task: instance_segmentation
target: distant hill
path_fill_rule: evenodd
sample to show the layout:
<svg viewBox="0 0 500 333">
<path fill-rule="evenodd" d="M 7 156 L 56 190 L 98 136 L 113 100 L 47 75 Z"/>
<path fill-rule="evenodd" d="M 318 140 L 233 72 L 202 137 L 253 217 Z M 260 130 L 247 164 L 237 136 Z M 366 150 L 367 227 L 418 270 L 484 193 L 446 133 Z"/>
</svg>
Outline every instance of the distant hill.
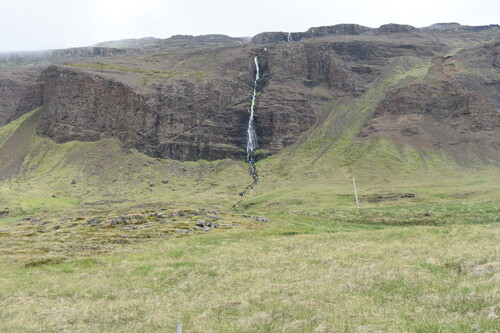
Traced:
<svg viewBox="0 0 500 333">
<path fill-rule="evenodd" d="M 94 46 L 100 47 L 119 48 L 140 48 L 151 49 L 174 48 L 186 48 L 209 47 L 240 45 L 248 40 L 247 38 L 235 38 L 224 35 L 216 34 L 204 35 L 199 36 L 185 35 L 176 35 L 166 39 L 161 39 L 152 37 L 148 37 L 139 39 L 128 39 L 98 43 Z"/>
</svg>

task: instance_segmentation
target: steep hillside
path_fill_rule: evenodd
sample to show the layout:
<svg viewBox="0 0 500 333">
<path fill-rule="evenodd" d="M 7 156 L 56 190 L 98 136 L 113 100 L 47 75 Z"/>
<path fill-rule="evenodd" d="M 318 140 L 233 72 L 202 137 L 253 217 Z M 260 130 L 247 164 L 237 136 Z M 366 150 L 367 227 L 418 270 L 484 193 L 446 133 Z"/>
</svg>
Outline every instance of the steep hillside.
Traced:
<svg viewBox="0 0 500 333">
<path fill-rule="evenodd" d="M 362 199 L 370 205 L 378 204 L 377 195 L 394 200 L 411 191 L 408 202 L 449 199 L 463 191 L 479 199 L 498 194 L 498 173 L 500 162 L 500 118 L 499 105 L 500 44 L 498 25 L 477 28 L 438 26 L 420 29 L 407 26 L 387 25 L 374 29 L 351 25 L 311 28 L 307 33 L 265 33 L 254 37 L 251 44 L 224 36 L 178 36 L 168 40 L 127 41 L 121 48 L 90 54 L 74 51 L 57 61 L 38 61 L 33 69 L 26 63 L 5 65 L 2 71 L 3 117 L 11 121 L 0 131 L 1 155 L 0 178 L 9 209 L 22 214 L 24 202 L 35 202 L 30 209 L 56 210 L 62 207 L 81 206 L 84 201 L 102 202 L 107 198 L 121 207 L 140 205 L 150 202 L 180 204 L 205 204 L 266 209 L 304 205 L 312 207 L 334 203 L 343 206 L 352 205 L 350 176 L 355 175 L 364 191 Z M 254 57 L 258 57 L 260 76 L 257 87 L 256 123 L 259 149 L 257 168 L 261 182 L 243 198 L 237 196 L 251 181 L 244 162 L 248 119 L 255 74 Z M 128 49 L 129 45 L 144 45 L 142 49 Z"/>
<path fill-rule="evenodd" d="M 297 42 L 273 43 L 261 47 L 262 37 L 256 36 L 252 45 L 206 48 L 207 43 L 217 36 L 198 37 L 199 49 L 184 48 L 164 53 L 144 51 L 147 55 L 102 58 L 99 62 L 89 60 L 48 67 L 41 73 L 36 86 L 21 99 L 14 118 L 41 106 L 45 109 L 38 132 L 60 142 L 72 140 L 91 141 L 106 137 L 117 137 L 127 148 L 135 148 L 149 156 L 184 160 L 242 158 L 246 141 L 245 132 L 254 73 L 252 57 L 259 56 L 261 76 L 257 109 L 257 132 L 261 149 L 274 153 L 291 144 L 322 117 L 320 109 L 343 97 L 345 105 L 367 98 L 368 85 L 387 84 L 378 88 L 380 96 L 360 108 L 370 109 L 360 136 L 382 136 L 397 142 L 423 148 L 441 149 L 459 157 L 463 144 L 484 148 L 483 159 L 497 160 L 499 137 L 493 130 L 499 122 L 495 102 L 500 93 L 496 78 L 498 74 L 498 27 L 494 26 L 472 33 L 467 30 L 449 36 L 450 32 L 421 31 L 404 26 L 388 25 L 375 30 L 366 30 L 354 25 L 341 25 L 331 27 L 313 28 Z M 418 77 L 405 75 L 415 70 L 411 67 L 421 67 Z M 386 79 L 392 77 L 399 82 L 388 85 Z M 480 62 L 470 61 L 479 55 L 485 59 Z M 172 40 L 191 40 L 181 36 Z M 404 76 L 391 75 L 395 71 Z"/>
</svg>

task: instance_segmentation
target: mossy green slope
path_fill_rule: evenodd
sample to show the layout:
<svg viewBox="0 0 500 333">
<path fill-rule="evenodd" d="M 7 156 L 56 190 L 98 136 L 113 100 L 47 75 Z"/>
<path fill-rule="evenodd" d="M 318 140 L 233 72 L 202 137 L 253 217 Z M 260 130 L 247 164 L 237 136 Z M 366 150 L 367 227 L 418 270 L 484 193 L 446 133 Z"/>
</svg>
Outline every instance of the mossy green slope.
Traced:
<svg viewBox="0 0 500 333">
<path fill-rule="evenodd" d="M 134 207 L 187 206 L 197 208 L 205 206 L 229 209 L 239 202 L 238 209 L 273 212 L 295 210 L 315 210 L 353 207 L 352 175 L 356 178 L 362 207 L 372 207 L 429 203 L 447 201 L 488 201 L 500 197 L 500 171 L 498 167 L 477 161 L 465 167 L 458 164 L 445 152 L 427 151 L 407 145 L 397 144 L 385 138 L 360 137 L 359 133 L 365 123 L 371 118 L 376 107 L 389 89 L 424 80 L 432 65 L 414 57 L 401 57 L 393 60 L 385 74 L 369 85 L 367 91 L 359 98 L 343 97 L 326 103 L 319 112 L 317 124 L 299 138 L 295 144 L 257 163 L 260 182 L 243 198 L 238 195 L 252 180 L 243 161 L 185 162 L 151 158 L 135 151 L 122 148 L 117 139 L 105 139 L 95 142 L 71 142 L 59 144 L 36 135 L 36 128 L 42 109 L 38 109 L 0 129 L 0 153 L 4 162 L 0 167 L 3 180 L 0 184 L 0 205 L 9 209 L 11 215 L 70 211 L 82 213 L 85 201 L 92 211 L 109 211 Z M 415 195 L 405 197 L 406 192 Z"/>
<path fill-rule="evenodd" d="M 72 142 L 58 144 L 49 139 L 36 136 L 37 117 L 44 109 L 39 109 L 0 129 L 0 139 L 5 142 L 0 148 L 1 159 L 6 162 L 1 165 L 3 179 L 0 185 L 0 205 L 9 209 L 12 215 L 43 213 L 83 212 L 83 202 L 87 203 L 89 211 L 108 211 L 136 206 L 199 206 L 229 208 L 233 205 L 238 193 L 251 179 L 243 162 L 232 161 L 198 162 L 181 162 L 151 158 L 133 150 L 123 149 L 117 139 L 105 139 L 95 142 Z"/>
<path fill-rule="evenodd" d="M 386 205 L 415 204 L 425 202 L 453 201 L 459 198 L 470 200 L 491 200 L 500 196 L 500 170 L 497 165 L 485 163 L 476 158 L 472 149 L 464 152 L 471 162 L 467 165 L 456 163 L 454 156 L 443 151 L 439 152 L 395 143 L 386 138 L 360 137 L 359 134 L 364 124 L 371 118 L 376 107 L 389 89 L 405 85 L 409 82 L 419 82 L 425 79 L 432 65 L 416 58 L 406 57 L 393 61 L 391 70 L 370 85 L 368 91 L 358 99 L 342 98 L 324 105 L 317 124 L 300 138 L 295 144 L 282 150 L 280 153 L 258 162 L 257 167 L 261 181 L 242 205 L 247 208 L 252 206 L 272 210 L 278 208 L 309 209 L 314 210 L 323 208 L 342 207 L 353 207 L 354 203 L 352 176 L 355 177 L 364 207 Z M 393 200 L 408 191 L 417 195 L 409 200 Z M 392 194 L 392 200 L 372 200 L 373 195 Z"/>
</svg>

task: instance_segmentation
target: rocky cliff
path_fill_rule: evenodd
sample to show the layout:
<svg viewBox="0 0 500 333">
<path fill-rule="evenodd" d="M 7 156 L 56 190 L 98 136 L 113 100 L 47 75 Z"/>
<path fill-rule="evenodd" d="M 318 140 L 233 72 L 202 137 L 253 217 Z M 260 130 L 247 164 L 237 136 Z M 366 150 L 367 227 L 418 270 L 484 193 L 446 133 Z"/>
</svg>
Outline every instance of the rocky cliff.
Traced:
<svg viewBox="0 0 500 333">
<path fill-rule="evenodd" d="M 500 93 L 498 75 L 499 43 L 495 42 L 459 52 L 455 56 L 435 57 L 426 77 L 420 82 L 410 82 L 402 87 L 388 91 L 385 97 L 378 105 L 373 116 L 360 135 L 384 136 L 396 142 L 424 147 L 432 150 L 441 149 L 460 159 L 467 158 L 467 151 L 473 151 L 482 161 L 497 160 L 500 156 L 500 114 L 495 100 Z"/>
<path fill-rule="evenodd" d="M 107 137 L 118 137 L 125 147 L 137 149 L 151 156 L 184 160 L 235 158 L 242 158 L 244 154 L 246 128 L 251 89 L 252 68 L 247 72 L 232 79 L 208 78 L 203 80 L 181 79 L 159 83 L 144 91 L 138 90 L 117 80 L 68 67 L 50 66 L 40 75 L 36 88 L 22 100 L 16 116 L 40 106 L 44 107 L 38 131 L 40 135 L 47 136 L 60 143 L 73 140 L 92 141 Z M 295 141 L 296 137 L 311 125 L 313 117 L 308 107 L 307 99 L 302 98 L 301 107 L 295 98 L 289 101 L 280 101 L 281 106 L 274 109 L 265 108 L 257 114 L 260 143 L 262 147 L 274 152 Z M 266 64 L 263 56 L 263 68 L 265 74 Z"/>
<path fill-rule="evenodd" d="M 299 41 L 305 39 L 332 36 L 355 36 L 364 35 L 369 36 L 401 33 L 405 34 L 422 32 L 427 33 L 469 33 L 471 32 L 476 33 L 486 31 L 493 33 L 500 31 L 500 26 L 495 24 L 484 26 L 464 26 L 457 23 L 440 23 L 432 25 L 428 27 L 418 28 L 408 25 L 396 24 L 393 23 L 382 25 L 378 28 L 372 28 L 354 24 L 340 24 L 329 26 L 313 27 L 304 32 L 265 32 L 258 34 L 251 39 L 252 43 L 256 44 L 277 43 L 282 42 Z"/>
<path fill-rule="evenodd" d="M 237 153 L 238 149 L 231 146 L 224 138 L 226 126 L 230 126 L 234 131 L 243 126 L 245 112 L 235 113 L 234 117 L 228 110 L 235 104 L 234 96 L 238 90 L 245 90 L 246 85 L 222 80 L 209 80 L 201 82 L 178 81 L 174 84 L 165 84 L 157 87 L 158 91 L 140 92 L 116 80 L 69 68 L 50 66 L 40 76 L 39 83 L 42 87 L 38 98 L 30 98 L 37 103 L 23 109 L 25 111 L 42 105 L 44 109 L 38 129 L 38 133 L 52 138 L 59 143 L 72 140 L 93 141 L 108 137 L 118 137 L 125 147 L 135 148 L 152 156 L 191 160 L 212 157 L 212 159 L 230 157 Z M 230 137 L 241 142 L 241 137 L 235 133 L 231 133 Z M 226 118 L 221 115 L 222 110 L 227 112 Z"/>
<path fill-rule="evenodd" d="M 134 148 L 151 156 L 182 160 L 243 158 L 246 141 L 246 129 L 255 73 L 253 57 L 258 56 L 261 67 L 256 110 L 256 120 L 259 149 L 275 153 L 297 141 L 300 135 L 320 124 L 331 110 L 329 105 L 341 105 L 344 110 L 367 99 L 362 110 L 369 110 L 358 137 L 386 137 L 396 142 L 428 149 L 440 149 L 452 152 L 465 145 L 481 148 L 488 157 L 488 151 L 497 151 L 500 143 L 496 129 L 500 124 L 497 102 L 500 96 L 498 26 L 492 26 L 472 31 L 464 28 L 464 34 L 452 35 L 447 27 L 438 26 L 431 29 L 447 29 L 426 31 L 405 25 L 388 24 L 376 29 L 348 24 L 313 28 L 303 33 L 264 33 L 254 37 L 251 44 L 235 45 L 224 36 L 212 36 L 199 48 L 178 48 L 169 52 L 145 51 L 123 51 L 119 57 L 113 56 L 79 60 L 74 57 L 69 61 L 46 67 L 39 75 L 37 80 L 27 80 L 22 87 L 12 82 L 4 86 L 5 109 L 10 109 L 10 120 L 38 107 L 43 106 L 38 133 L 61 143 L 72 140 L 93 141 L 109 137 L 118 138 L 126 148 Z M 398 72 L 411 73 L 417 66 L 419 76 L 398 76 Z M 211 42 L 220 40 L 231 45 L 212 47 Z M 195 37 L 178 36 L 172 40 L 193 41 Z M 457 40 L 467 46 L 457 51 Z"/>
<path fill-rule="evenodd" d="M 24 109 L 24 104 L 32 105 L 35 104 L 40 104 L 36 101 L 31 101 L 31 99 L 36 98 L 39 94 L 37 93 L 38 87 L 37 80 L 42 70 L 39 66 L 34 68 L 12 69 L 0 70 L 0 126 L 4 125 L 12 119 L 18 118 L 15 114 L 18 108 Z"/>
</svg>

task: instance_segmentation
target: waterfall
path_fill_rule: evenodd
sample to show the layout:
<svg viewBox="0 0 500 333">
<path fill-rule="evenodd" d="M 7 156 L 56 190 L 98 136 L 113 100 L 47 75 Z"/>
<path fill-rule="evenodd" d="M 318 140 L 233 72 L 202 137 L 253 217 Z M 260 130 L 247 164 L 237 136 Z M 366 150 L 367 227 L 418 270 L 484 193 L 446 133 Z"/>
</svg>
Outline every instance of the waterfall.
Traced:
<svg viewBox="0 0 500 333">
<path fill-rule="evenodd" d="M 287 42 L 289 42 L 293 41 L 291 34 L 291 32 L 289 32 L 287 38 Z"/>
<path fill-rule="evenodd" d="M 255 185 L 258 181 L 258 176 L 257 176 L 254 164 L 255 164 L 255 151 L 257 148 L 257 138 L 255 126 L 254 110 L 256 101 L 257 89 L 258 81 L 260 77 L 258 57 L 256 56 L 254 59 L 256 69 L 256 73 L 254 83 L 254 87 L 251 105 L 250 112 L 250 116 L 248 124 L 247 135 L 247 144 L 246 149 L 247 157 L 247 161 L 250 165 L 250 172 L 254 180 Z"/>
<path fill-rule="evenodd" d="M 246 160 L 250 164 L 249 172 L 253 179 L 253 182 L 249 185 L 246 188 L 243 192 L 239 193 L 240 196 L 245 196 L 248 191 L 253 188 L 253 186 L 259 182 L 259 179 L 256 171 L 255 164 L 255 152 L 258 146 L 257 141 L 257 137 L 255 125 L 255 107 L 257 95 L 258 82 L 260 78 L 260 74 L 258 57 L 256 56 L 254 59 L 256 70 L 252 100 L 250 110 L 250 114 L 247 131 Z M 241 200 L 233 206 L 233 210 L 237 210 L 236 209 L 242 201 Z"/>
<path fill-rule="evenodd" d="M 247 131 L 247 145 L 246 149 L 247 155 L 247 160 L 249 163 L 253 163 L 254 158 L 253 154 L 257 147 L 257 139 L 255 127 L 254 111 L 256 100 L 257 89 L 257 85 L 259 78 L 260 73 L 259 72 L 259 67 L 258 58 L 255 56 L 254 60 L 256 68 L 256 74 L 254 82 L 254 87 L 251 105 L 250 112 L 250 116 Z"/>
</svg>

